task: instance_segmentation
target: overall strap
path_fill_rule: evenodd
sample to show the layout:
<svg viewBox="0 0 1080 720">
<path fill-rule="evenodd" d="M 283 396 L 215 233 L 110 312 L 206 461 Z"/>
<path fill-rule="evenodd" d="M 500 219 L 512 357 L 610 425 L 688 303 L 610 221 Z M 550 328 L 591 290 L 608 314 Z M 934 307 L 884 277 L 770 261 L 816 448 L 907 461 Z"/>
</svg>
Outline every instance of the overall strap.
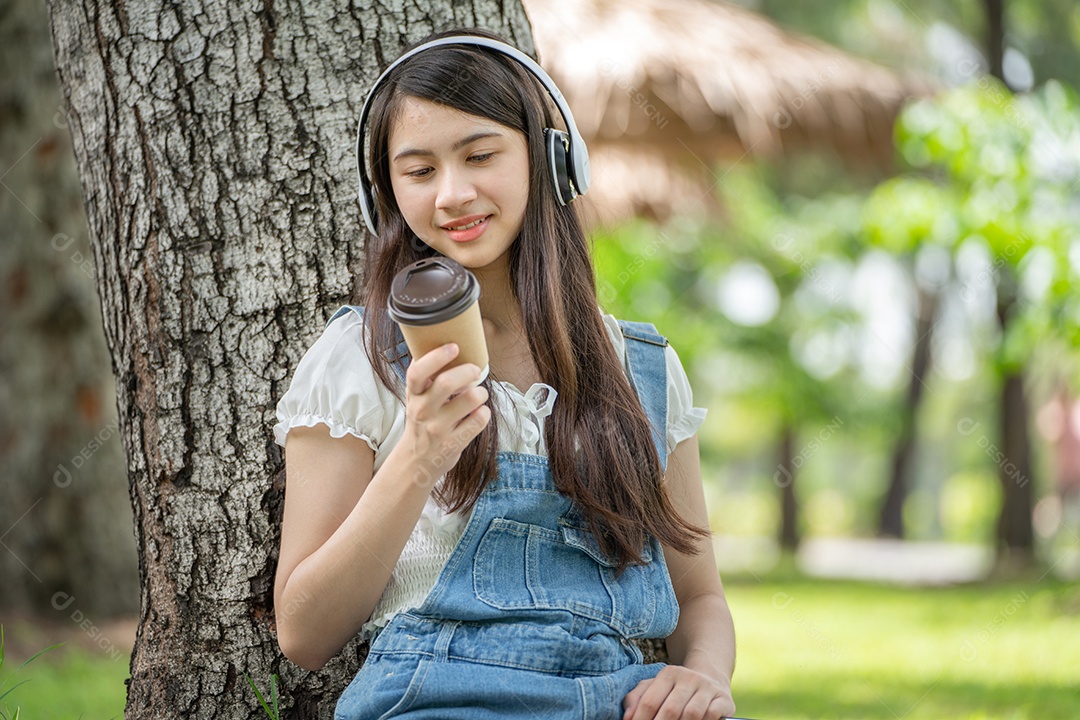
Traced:
<svg viewBox="0 0 1080 720">
<path fill-rule="evenodd" d="M 394 331 L 397 342 L 394 347 L 390 348 L 383 352 L 383 356 L 392 366 L 400 379 L 404 382 L 407 369 L 411 360 L 405 340 L 398 327 L 395 323 Z M 327 328 L 335 320 L 351 311 L 357 314 L 363 320 L 365 307 L 354 305 L 344 305 L 338 309 L 326 324 Z"/>
<path fill-rule="evenodd" d="M 668 452 L 666 435 L 667 421 L 667 375 L 665 347 L 668 343 L 667 339 L 658 333 L 654 324 L 619 320 L 619 324 L 626 342 L 626 366 L 631 383 L 650 421 L 654 443 L 657 449 L 662 470 L 666 470 L 666 463 Z"/>
</svg>

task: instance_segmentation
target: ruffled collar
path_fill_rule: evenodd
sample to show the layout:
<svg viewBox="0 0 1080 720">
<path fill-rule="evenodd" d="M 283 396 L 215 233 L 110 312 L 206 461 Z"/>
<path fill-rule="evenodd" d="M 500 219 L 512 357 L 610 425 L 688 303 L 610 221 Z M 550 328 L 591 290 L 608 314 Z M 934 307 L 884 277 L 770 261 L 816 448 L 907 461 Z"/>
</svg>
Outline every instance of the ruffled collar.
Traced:
<svg viewBox="0 0 1080 720">
<path fill-rule="evenodd" d="M 517 422 L 513 423 L 525 448 L 529 451 L 539 453 L 541 440 L 540 424 L 542 420 L 551 414 L 558 392 L 550 385 L 543 383 L 535 383 L 524 393 L 511 383 L 506 381 L 496 381 L 505 392 L 505 396 L 512 405 L 512 411 L 517 417 Z"/>
</svg>

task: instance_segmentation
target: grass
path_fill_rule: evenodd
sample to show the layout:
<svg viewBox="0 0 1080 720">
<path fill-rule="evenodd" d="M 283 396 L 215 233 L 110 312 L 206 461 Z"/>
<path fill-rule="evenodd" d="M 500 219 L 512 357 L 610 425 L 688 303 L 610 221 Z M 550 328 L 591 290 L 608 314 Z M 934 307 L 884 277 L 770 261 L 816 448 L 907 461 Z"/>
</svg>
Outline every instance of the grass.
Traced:
<svg viewBox="0 0 1080 720">
<path fill-rule="evenodd" d="M 741 715 L 764 720 L 806 720 L 824 718 L 899 720 L 906 718 L 947 718 L 954 720 L 1074 720 L 1080 716 L 1080 587 L 1055 581 L 1016 582 L 927 589 L 902 588 L 864 583 L 766 577 L 725 579 L 738 637 L 738 661 L 732 690 Z"/>
<path fill-rule="evenodd" d="M 6 664 L 0 675 L 0 694 L 23 681 L 11 694 L 0 701 L 0 712 L 6 712 L 8 717 L 14 717 L 18 707 L 19 718 L 60 718 L 104 720 L 123 717 L 126 698 L 125 680 L 129 677 L 127 657 L 119 661 L 99 653 L 92 653 L 80 648 L 60 647 L 36 658 L 33 663 L 14 671 L 26 658 L 9 657 L 10 667 Z"/>
<path fill-rule="evenodd" d="M 1080 716 L 1080 585 L 1049 580 L 1015 581 L 936 589 L 911 589 L 865 583 L 816 580 L 781 572 L 761 577 L 724 577 L 737 630 L 739 658 L 733 688 L 740 715 L 761 720 L 903 720 L 921 718 L 960 720 L 1074 720 Z M 123 717 L 127 657 L 120 660 L 67 646 L 44 654 L 11 678 L 8 673 L 26 658 L 9 657 L 0 678 L 0 692 L 22 679 L 29 679 L 5 700 L 12 712 L 20 705 L 23 718 L 51 717 L 107 719 Z"/>
</svg>

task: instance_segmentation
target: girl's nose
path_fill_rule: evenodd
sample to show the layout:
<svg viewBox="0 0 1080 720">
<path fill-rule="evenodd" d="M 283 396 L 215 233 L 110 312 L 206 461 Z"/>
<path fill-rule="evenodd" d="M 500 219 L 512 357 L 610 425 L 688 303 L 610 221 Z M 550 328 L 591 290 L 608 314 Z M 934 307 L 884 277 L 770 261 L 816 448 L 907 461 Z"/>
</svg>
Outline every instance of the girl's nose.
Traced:
<svg viewBox="0 0 1080 720">
<path fill-rule="evenodd" d="M 444 168 L 440 175 L 436 201 L 437 209 L 450 211 L 464 207 L 477 198 L 477 192 L 475 186 L 468 177 L 467 173 L 459 169 Z"/>
</svg>

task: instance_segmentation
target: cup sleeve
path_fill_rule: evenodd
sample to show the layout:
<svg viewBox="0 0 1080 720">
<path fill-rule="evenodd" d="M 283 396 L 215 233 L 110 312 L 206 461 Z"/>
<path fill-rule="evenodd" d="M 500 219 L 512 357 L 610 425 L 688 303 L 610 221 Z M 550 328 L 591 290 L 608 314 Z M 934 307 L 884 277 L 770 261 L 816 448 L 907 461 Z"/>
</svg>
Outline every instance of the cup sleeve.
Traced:
<svg viewBox="0 0 1080 720">
<path fill-rule="evenodd" d="M 668 401 L 667 424 L 667 437 L 669 452 L 674 450 L 680 442 L 693 436 L 704 422 L 707 412 L 706 408 L 694 407 L 692 391 L 686 372 L 674 348 L 670 344 L 665 348 L 667 371 L 667 393 Z"/>
<path fill-rule="evenodd" d="M 397 401 L 378 379 L 363 347 L 363 323 L 355 314 L 349 313 L 333 321 L 307 351 L 297 366 L 287 390 L 276 406 L 277 422 L 273 428 L 275 442 L 284 447 L 288 431 L 297 426 L 313 427 L 319 424 L 327 426 L 332 437 L 342 437 L 347 434 L 363 439 L 376 453 L 388 433 L 393 420 L 392 406 Z"/>
</svg>

